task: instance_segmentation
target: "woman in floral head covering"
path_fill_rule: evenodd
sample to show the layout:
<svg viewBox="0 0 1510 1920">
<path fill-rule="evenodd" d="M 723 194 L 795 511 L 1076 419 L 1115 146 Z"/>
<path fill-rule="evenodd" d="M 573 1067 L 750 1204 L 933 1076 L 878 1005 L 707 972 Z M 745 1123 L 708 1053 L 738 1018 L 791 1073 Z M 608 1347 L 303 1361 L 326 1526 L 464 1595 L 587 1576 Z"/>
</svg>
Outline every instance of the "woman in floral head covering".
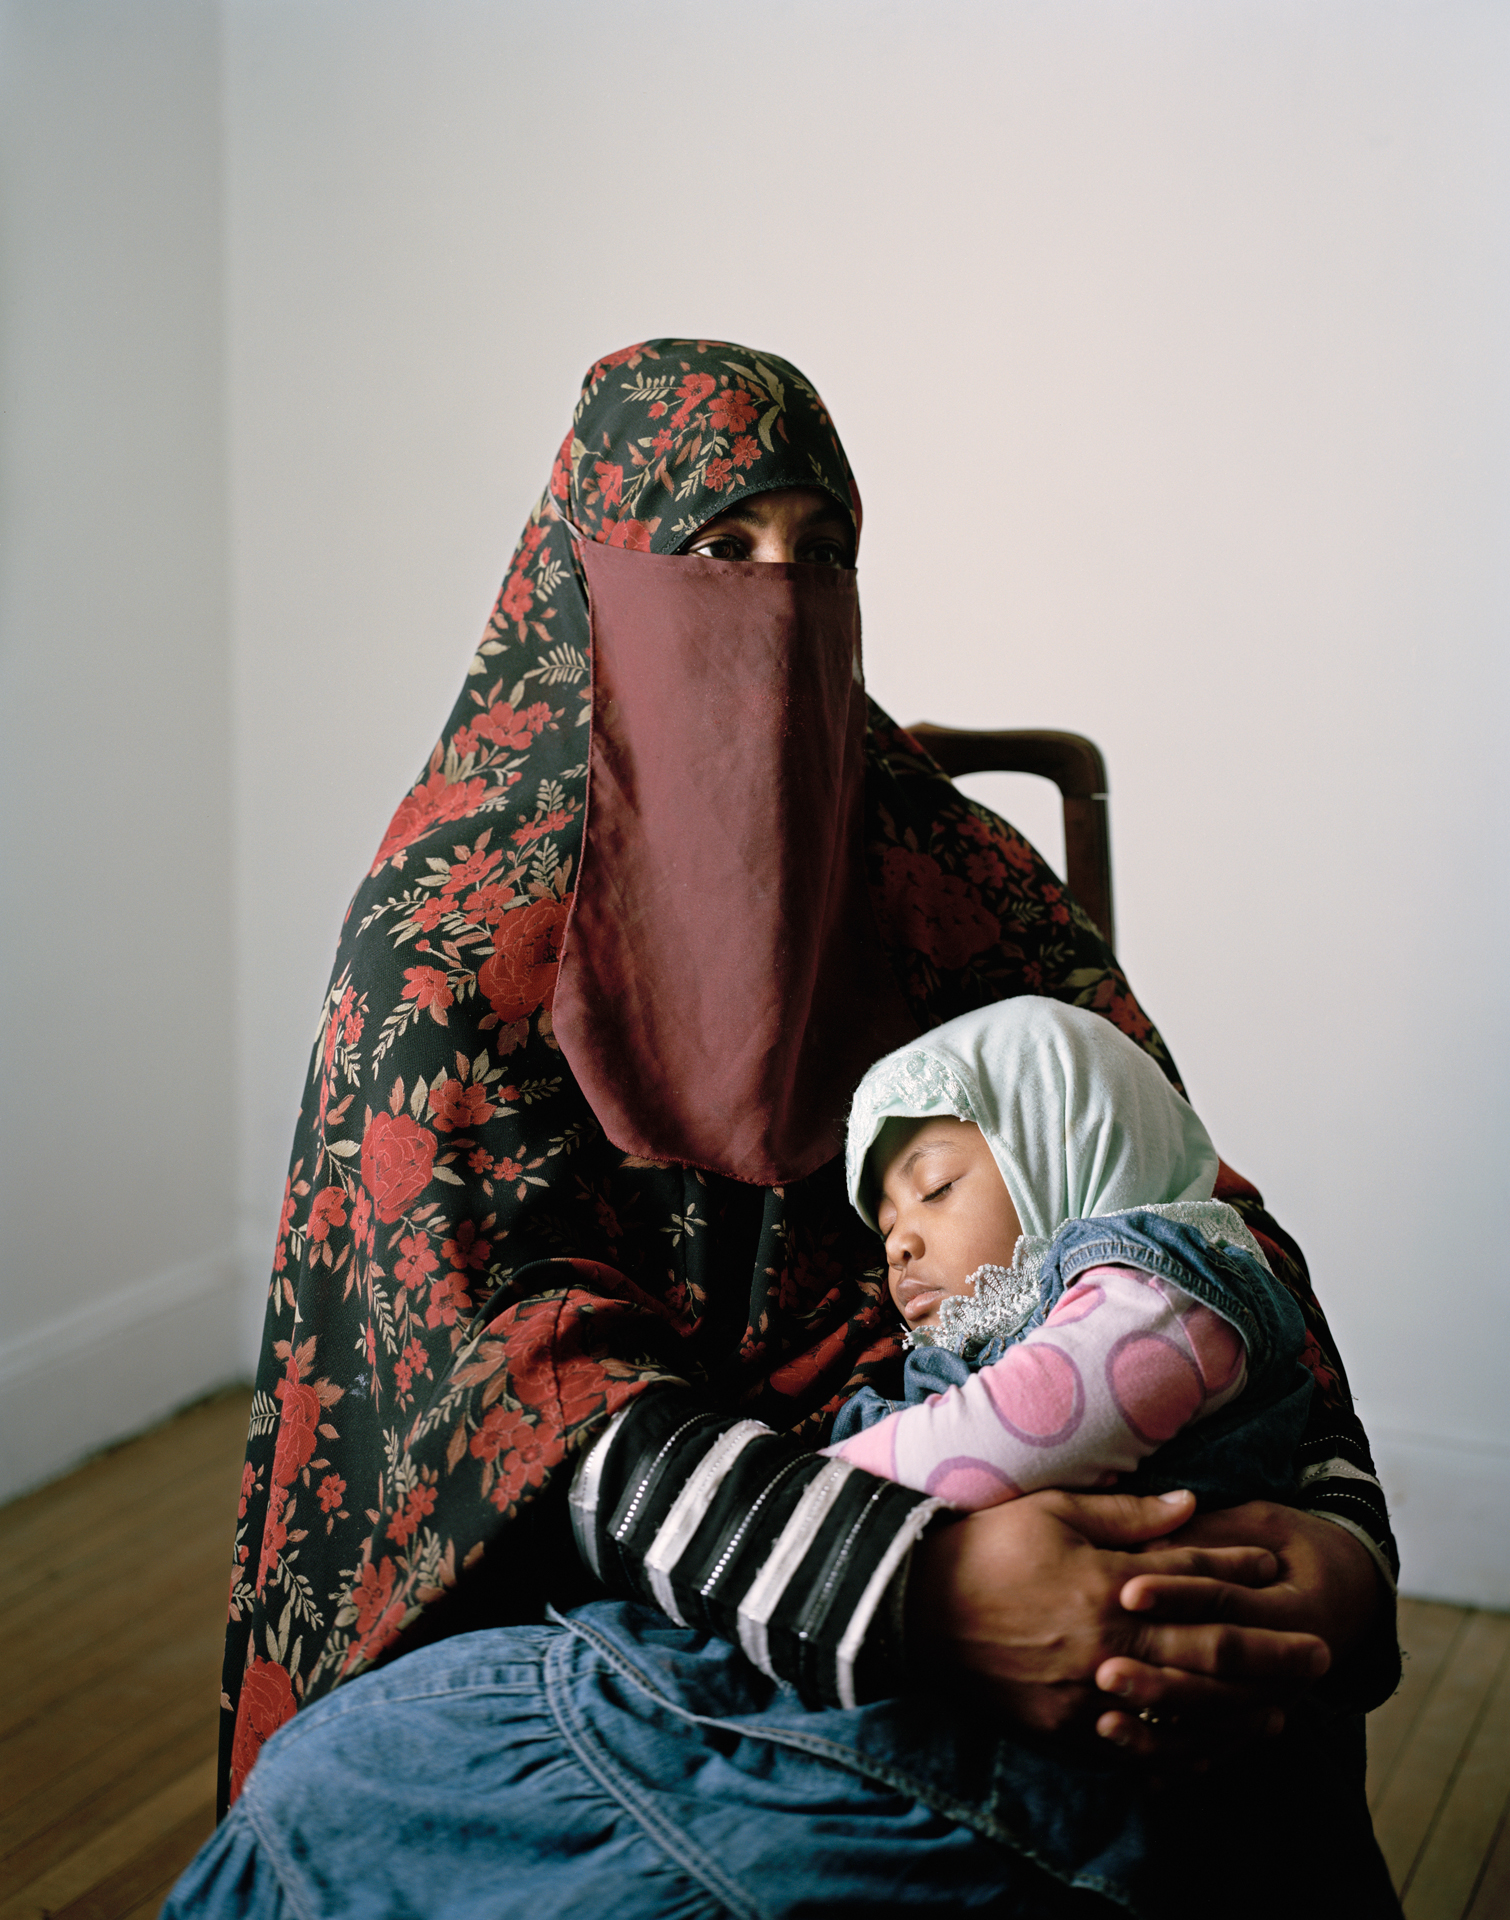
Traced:
<svg viewBox="0 0 1510 1920">
<path fill-rule="evenodd" d="M 865 1381 L 889 1382 L 900 1358 L 875 1242 L 847 1205 L 840 1148 L 847 1097 L 866 1064 L 920 1029 L 1014 993 L 1043 993 L 1101 1012 L 1174 1076 L 1166 1050 L 1093 926 L 1015 830 L 960 794 L 863 692 L 853 557 L 862 515 L 853 476 L 819 395 L 788 362 L 726 343 L 662 339 L 596 362 L 439 743 L 393 818 L 350 908 L 323 1009 L 284 1198 L 239 1511 L 225 1672 L 224 1790 L 237 1797 L 265 1740 L 309 1701 L 426 1643 L 572 1606 L 607 1587 L 716 1634 L 811 1702 L 847 1709 L 899 1686 L 904 1579 L 938 1505 L 817 1457 L 833 1411 Z M 1316 1457 L 1344 1464 L 1307 1485 L 1314 1506 L 1372 1469 L 1301 1260 L 1247 1185 L 1226 1172 L 1220 1185 L 1303 1302 L 1313 1334 Z M 791 501 L 823 535 L 771 566 L 750 529 Z M 1105 1545 L 1150 1539 L 1183 1515 L 1108 1519 Z M 1067 1677 L 1000 1664 L 1019 1709 Z M 1310 1644 L 1261 1636 L 1267 1657 L 1310 1660 Z M 1175 1551 L 1139 1562 L 1175 1575 L 1198 1564 Z M 1382 1506 L 1358 1528 L 1392 1553 Z M 1149 1655 L 1178 1667 L 1181 1629 Z M 965 1593 L 956 1547 L 946 1582 Z"/>
</svg>

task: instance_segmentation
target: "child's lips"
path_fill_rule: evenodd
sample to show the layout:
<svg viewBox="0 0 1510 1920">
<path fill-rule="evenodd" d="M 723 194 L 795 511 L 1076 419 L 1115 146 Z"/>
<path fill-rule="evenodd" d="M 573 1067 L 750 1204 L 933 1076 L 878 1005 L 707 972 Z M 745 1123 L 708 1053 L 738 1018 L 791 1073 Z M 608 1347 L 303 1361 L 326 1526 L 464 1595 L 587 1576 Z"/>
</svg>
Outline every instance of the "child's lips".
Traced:
<svg viewBox="0 0 1510 1920">
<path fill-rule="evenodd" d="M 908 1278 L 900 1282 L 896 1290 L 899 1309 L 909 1324 L 914 1325 L 930 1316 L 945 1296 L 945 1289 L 925 1280 Z"/>
</svg>

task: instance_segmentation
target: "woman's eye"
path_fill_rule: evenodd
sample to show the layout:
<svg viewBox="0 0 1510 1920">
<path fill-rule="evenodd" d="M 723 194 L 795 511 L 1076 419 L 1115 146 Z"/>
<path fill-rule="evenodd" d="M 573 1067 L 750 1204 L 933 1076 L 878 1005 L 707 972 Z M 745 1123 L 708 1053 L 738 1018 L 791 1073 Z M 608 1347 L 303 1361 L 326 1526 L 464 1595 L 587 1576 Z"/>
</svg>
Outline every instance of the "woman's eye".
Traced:
<svg viewBox="0 0 1510 1920">
<path fill-rule="evenodd" d="M 924 1196 L 925 1203 L 937 1200 L 948 1194 L 955 1182 L 951 1180 L 928 1192 Z"/>
<path fill-rule="evenodd" d="M 736 561 L 745 558 L 744 549 L 738 540 L 730 536 L 721 536 L 701 542 L 690 550 L 695 556 L 711 558 L 720 561 Z"/>
<path fill-rule="evenodd" d="M 801 556 L 805 562 L 846 568 L 852 563 L 846 545 L 834 540 L 822 540 L 807 548 Z"/>
</svg>

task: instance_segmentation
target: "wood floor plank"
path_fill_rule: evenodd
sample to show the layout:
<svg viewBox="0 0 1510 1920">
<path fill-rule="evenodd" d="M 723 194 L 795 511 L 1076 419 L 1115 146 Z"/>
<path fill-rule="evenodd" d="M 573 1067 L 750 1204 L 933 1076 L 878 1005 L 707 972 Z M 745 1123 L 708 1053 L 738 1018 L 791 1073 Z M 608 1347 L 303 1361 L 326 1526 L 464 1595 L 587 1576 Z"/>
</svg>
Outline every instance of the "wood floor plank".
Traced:
<svg viewBox="0 0 1510 1920">
<path fill-rule="evenodd" d="M 11 1717 L 0 1750 L 0 1857 L 17 1841 L 13 1813 L 24 1817 L 28 1802 L 45 1813 L 49 1794 L 68 1800 L 68 1778 L 98 1791 L 102 1755 L 116 1749 L 127 1775 L 145 1751 L 157 1751 L 191 1720 L 197 1720 L 212 1743 L 217 1714 L 227 1564 L 206 1542 L 225 1527 L 240 1452 L 245 1394 L 230 1397 L 235 1419 L 220 1432 L 219 1488 L 210 1487 L 180 1511 L 171 1507 L 156 1519 L 156 1532 L 206 1543 L 187 1559 L 156 1552 L 152 1525 L 130 1543 L 130 1552 L 107 1557 L 85 1597 L 98 1608 L 97 1644 L 83 1663 L 72 1657 L 71 1634 L 50 1630 L 30 1649 L 14 1630 L 17 1610 L 0 1607 L 0 1630 L 9 1663 L 24 1672 L 23 1653 L 45 1697 L 48 1673 L 63 1668 L 61 1689 L 39 1703 L 34 1689 L 23 1702 L 14 1688 L 11 1704 L 33 1708 L 29 1715 Z M 205 1431 L 204 1410 L 195 1410 L 179 1423 L 191 1437 Z M 123 1593 L 139 1617 L 135 1633 L 118 1618 Z M 162 1450 L 161 1436 L 154 1433 L 141 1442 Z M 57 1615 L 64 1627 L 72 1616 L 66 1606 Z"/>
<path fill-rule="evenodd" d="M 59 1861 L 102 1824 L 113 1824 L 180 1776 L 218 1752 L 218 1716 L 215 1692 L 197 1689 L 191 1701 L 163 1700 L 150 1723 L 88 1755 L 83 1763 L 65 1767 L 59 1774 L 5 1799 L 0 1822 L 0 1880 L 10 1884 L 27 1884 Z"/>
<path fill-rule="evenodd" d="M 50 1920 L 71 1903 L 79 1901 L 182 1827 L 183 1823 L 201 1818 L 208 1805 L 212 1824 L 216 1764 L 208 1759 L 164 1788 L 16 1892 L 0 1904 L 0 1920 Z"/>
<path fill-rule="evenodd" d="M 89 1461 L 64 1478 L 0 1507 L 0 1561 L 8 1570 L 20 1556 L 45 1550 L 48 1538 L 59 1530 L 99 1523 L 139 1498 L 144 1490 L 173 1481 L 205 1459 L 221 1460 L 242 1455 L 251 1393 L 238 1386 L 204 1402 L 149 1432 Z"/>
<path fill-rule="evenodd" d="M 158 1920 L 164 1901 L 178 1875 L 176 1874 L 160 1889 L 154 1889 L 150 1895 L 124 1914 L 120 1915 L 119 1920 Z"/>
<path fill-rule="evenodd" d="M 218 1433 L 199 1422 L 185 1422 L 189 1429 L 179 1455 L 161 1460 L 156 1469 L 130 1474 L 97 1502 L 71 1504 L 29 1528 L 23 1541 L 0 1539 L 0 1610 L 26 1602 L 28 1596 L 45 1590 L 55 1594 L 61 1586 L 86 1589 L 112 1557 L 161 1545 L 188 1526 L 223 1539 L 229 1565 L 242 1444 L 233 1427 Z"/>
<path fill-rule="evenodd" d="M 196 1810 L 115 1872 L 75 1900 L 52 1911 L 48 1920 L 120 1920 L 121 1915 L 145 1899 L 154 1899 L 159 1906 L 172 1885 L 215 1828 L 213 1802 Z"/>
<path fill-rule="evenodd" d="M 123 1671 L 142 1662 L 170 1672 L 186 1652 L 193 1658 L 202 1657 L 198 1637 L 208 1631 L 202 1587 L 190 1585 L 163 1604 L 117 1623 L 116 1629 L 78 1648 L 59 1652 L 56 1663 L 44 1662 L 17 1683 L 0 1702 L 0 1739 L 9 1740 L 52 1711 L 73 1692 L 110 1687 Z M 213 1632 L 223 1633 L 222 1613 L 216 1618 Z"/>
<path fill-rule="evenodd" d="M 30 1767 L 33 1784 L 54 1776 L 57 1765 L 81 1763 L 88 1753 L 111 1744 L 152 1721 L 159 1702 L 193 1699 L 213 1701 L 218 1695 L 223 1632 L 216 1612 L 208 1605 L 177 1625 L 175 1638 L 148 1644 L 101 1683 L 63 1691 L 47 1708 L 0 1739 L 0 1793 L 26 1789 Z"/>
<path fill-rule="evenodd" d="M 162 1906 L 177 1875 L 176 1873 L 161 1889 L 153 1889 L 150 1894 L 127 1912 L 119 1916 L 119 1920 L 158 1920 Z"/>
<path fill-rule="evenodd" d="M 75 1661 L 56 1674 L 39 1674 L 27 1694 L 28 1716 L 15 1718 L 0 1737 L 0 1779 L 11 1778 L 26 1754 L 41 1755 L 53 1741 L 52 1727 L 70 1716 L 72 1701 L 88 1702 L 95 1716 L 95 1734 L 89 1748 L 106 1744 L 152 1713 L 154 1699 L 179 1695 L 218 1682 L 222 1628 L 218 1604 L 190 1593 L 170 1605 L 152 1609 L 150 1620 L 129 1636 L 123 1633 L 115 1644 L 94 1649 L 92 1659 Z"/>
<path fill-rule="evenodd" d="M 153 1725 L 175 1701 L 194 1701 L 205 1711 L 218 1699 L 224 1638 L 218 1592 L 212 1589 L 151 1611 L 156 1637 L 146 1632 L 94 1652 L 97 1657 L 70 1663 L 51 1677 L 41 1673 L 27 1693 L 27 1714 L 18 1716 L 0 1732 L 0 1806 L 8 1792 L 25 1791 L 85 1761 L 91 1753 L 144 1732 L 150 1737 Z"/>
<path fill-rule="evenodd" d="M 1420 1714 L 1374 1817 L 1376 1834 L 1397 1888 L 1405 1892 L 1444 1798 L 1477 1725 L 1484 1700 L 1498 1670 L 1510 1617 L 1474 1612 L 1465 1623 Z"/>
<path fill-rule="evenodd" d="M 159 1700 L 192 1697 L 202 1700 L 208 1714 L 218 1702 L 221 1641 L 218 1625 L 189 1617 L 176 1622 L 176 1637 L 164 1644 L 146 1644 L 132 1663 L 108 1676 L 106 1685 L 87 1684 L 77 1697 L 63 1689 L 31 1723 L 16 1730 L 0 1749 L 0 1790 L 15 1791 L 38 1777 L 44 1768 L 55 1778 L 66 1769 L 71 1749 L 60 1747 L 60 1741 L 72 1737 L 72 1757 L 80 1763 L 155 1713 Z M 54 1724 L 66 1722 L 54 1737 Z"/>
<path fill-rule="evenodd" d="M 222 1540 L 228 1563 L 236 1524 L 237 1477 L 225 1460 L 199 1459 L 187 1464 L 183 1474 L 145 1491 L 139 1502 L 117 1508 L 95 1521 L 74 1520 L 48 1540 L 35 1542 L 22 1559 L 6 1565 L 0 1585 L 0 1610 L 52 1605 L 98 1583 L 107 1568 L 124 1558 L 140 1560 L 186 1529 Z"/>
<path fill-rule="evenodd" d="M 1510 1920 L 1510 1817 L 1506 1818 L 1496 1836 L 1466 1920 Z"/>
<path fill-rule="evenodd" d="M 144 1545 L 138 1553 L 117 1558 L 63 1597 L 39 1587 L 3 1612 L 8 1662 L 20 1673 L 34 1673 L 43 1658 L 65 1668 L 77 1657 L 113 1637 L 126 1625 L 142 1625 L 146 1614 L 189 1589 L 200 1595 L 213 1591 L 217 1581 L 223 1596 L 229 1592 L 231 1561 L 229 1541 L 187 1523 L 166 1537 L 157 1555 Z"/>
<path fill-rule="evenodd" d="M 1406 1920 L 1461 1920 L 1472 1900 L 1481 1868 L 1510 1805 L 1510 1616 L 1485 1616 L 1486 1626 L 1497 1630 L 1501 1656 L 1493 1685 L 1484 1701 L 1471 1742 L 1445 1797 L 1409 1885 L 1404 1902 Z"/>
<path fill-rule="evenodd" d="M 236 1513 L 235 1483 L 222 1473 L 207 1475 L 187 1493 L 172 1488 L 161 1502 L 129 1517 L 118 1538 L 95 1537 L 60 1541 L 46 1560 L 38 1556 L 27 1583 L 0 1600 L 0 1615 L 19 1633 L 50 1617 L 58 1624 L 94 1604 L 98 1610 L 119 1617 L 122 1579 L 173 1584 L 175 1557 L 218 1552 L 229 1574 Z"/>
<path fill-rule="evenodd" d="M 173 1423 L 91 1463 L 55 1486 L 0 1511 L 0 1639 L 19 1684 L 11 1686 L 0 1758 L 0 1882 L 8 1895 L 0 1914 L 70 1915 L 70 1920 L 114 1920 L 133 1911 L 154 1916 L 172 1883 L 212 1827 L 220 1661 L 235 1498 L 250 1396 L 239 1390 L 192 1410 Z"/>
<path fill-rule="evenodd" d="M 1399 1608 L 1399 1634 L 1403 1655 L 1401 1683 L 1394 1696 L 1368 1717 L 1368 1804 L 1377 1811 L 1400 1755 L 1441 1671 L 1442 1663 L 1467 1621 L 1470 1609 L 1404 1599 Z"/>
</svg>

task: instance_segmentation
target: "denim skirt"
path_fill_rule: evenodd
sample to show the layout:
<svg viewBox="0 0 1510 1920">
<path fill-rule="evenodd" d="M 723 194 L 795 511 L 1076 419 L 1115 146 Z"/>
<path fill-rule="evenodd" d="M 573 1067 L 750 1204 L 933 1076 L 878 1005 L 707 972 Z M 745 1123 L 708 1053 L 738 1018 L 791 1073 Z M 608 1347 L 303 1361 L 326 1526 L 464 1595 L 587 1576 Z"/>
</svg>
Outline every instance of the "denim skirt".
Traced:
<svg viewBox="0 0 1510 1920">
<path fill-rule="evenodd" d="M 548 1623 L 467 1633 L 410 1653 L 304 1708 L 267 1743 L 230 1814 L 183 1875 L 163 1910 L 164 1920 L 347 1920 L 710 1920 L 979 1913 L 1033 1920 L 1162 1920 L 1189 1915 L 1398 1916 L 1362 1801 L 1361 1723 L 1311 1729 L 1260 1753 L 1238 1771 L 1150 1796 L 1141 1774 L 1100 1741 L 1071 1748 L 1005 1732 L 990 1717 L 920 1695 L 850 1711 L 811 1711 L 719 1640 L 678 1628 L 649 1608 L 599 1601 Z"/>
<path fill-rule="evenodd" d="M 723 1644 L 668 1632 L 662 1617 L 608 1603 L 582 1609 L 566 1622 L 472 1632 L 415 1651 L 308 1706 L 268 1741 L 231 1812 L 177 1883 L 162 1915 L 292 1920 L 484 1920 L 795 1920 L 807 1916 L 998 1912 L 1044 1920 L 1117 1912 L 1089 1889 L 1077 1892 L 1006 1845 L 901 1786 L 859 1771 L 838 1738 L 828 1757 L 781 1737 L 785 1721 L 826 1723 L 846 1716 L 809 1715 L 781 1688 L 755 1730 L 696 1709 L 739 1705 L 719 1683 L 761 1679 Z M 674 1643 L 688 1642 L 672 1699 L 665 1667 L 634 1656 L 642 1638 Z"/>
</svg>

